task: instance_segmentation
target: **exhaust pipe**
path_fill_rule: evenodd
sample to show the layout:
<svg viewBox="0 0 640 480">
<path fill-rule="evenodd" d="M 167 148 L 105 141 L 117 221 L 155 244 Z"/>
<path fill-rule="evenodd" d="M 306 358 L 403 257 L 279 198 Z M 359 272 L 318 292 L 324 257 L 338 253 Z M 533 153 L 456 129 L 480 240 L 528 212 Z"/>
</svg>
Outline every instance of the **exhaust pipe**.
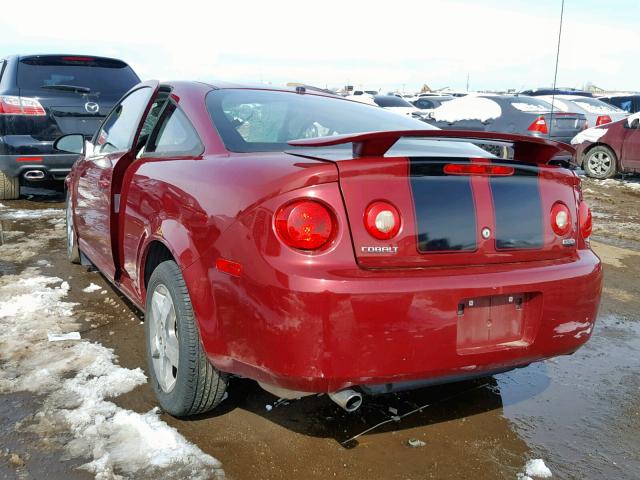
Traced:
<svg viewBox="0 0 640 480">
<path fill-rule="evenodd" d="M 353 412 L 357 410 L 362 404 L 363 400 L 362 395 L 358 392 L 354 390 L 350 389 L 345 389 L 339 391 L 328 394 L 332 401 L 333 401 L 347 412 Z"/>
<path fill-rule="evenodd" d="M 26 180 L 34 181 L 35 180 L 42 180 L 45 178 L 45 174 L 43 171 L 39 170 L 30 170 L 26 172 L 23 175 Z"/>
</svg>

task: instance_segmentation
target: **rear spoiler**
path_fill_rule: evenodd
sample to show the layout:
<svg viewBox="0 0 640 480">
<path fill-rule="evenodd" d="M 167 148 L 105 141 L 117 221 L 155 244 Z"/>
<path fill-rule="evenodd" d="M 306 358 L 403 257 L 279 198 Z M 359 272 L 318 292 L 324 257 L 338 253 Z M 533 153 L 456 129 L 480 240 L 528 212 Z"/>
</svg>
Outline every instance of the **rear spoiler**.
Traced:
<svg viewBox="0 0 640 480">
<path fill-rule="evenodd" d="M 388 131 L 360 133 L 292 140 L 287 144 L 297 147 L 326 147 L 351 143 L 353 146 L 353 158 L 368 157 L 382 157 L 401 138 L 408 137 L 419 138 L 467 140 L 478 140 L 506 142 L 513 145 L 515 160 L 541 164 L 546 164 L 557 155 L 563 153 L 570 156 L 575 155 L 575 148 L 565 144 L 535 137 L 492 132 L 457 130 L 406 130 L 402 131 Z"/>
</svg>

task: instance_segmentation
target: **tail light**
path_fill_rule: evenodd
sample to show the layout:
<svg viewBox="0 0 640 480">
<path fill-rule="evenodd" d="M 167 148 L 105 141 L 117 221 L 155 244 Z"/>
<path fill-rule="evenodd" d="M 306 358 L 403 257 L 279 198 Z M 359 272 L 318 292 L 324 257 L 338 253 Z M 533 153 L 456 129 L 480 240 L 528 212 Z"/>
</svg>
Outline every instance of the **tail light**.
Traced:
<svg viewBox="0 0 640 480">
<path fill-rule="evenodd" d="M 448 164 L 444 166 L 444 173 L 454 175 L 479 175 L 502 176 L 514 175 L 514 168 L 509 166 L 485 164 Z"/>
<path fill-rule="evenodd" d="M 31 98 L 15 96 L 0 96 L 0 115 L 14 115 L 37 116 L 42 116 L 46 115 L 45 109 L 42 106 L 38 100 Z"/>
<path fill-rule="evenodd" d="M 364 221 L 366 230 L 375 238 L 381 240 L 387 240 L 396 236 L 400 229 L 401 223 L 401 219 L 398 211 L 394 206 L 387 202 L 382 201 L 378 201 L 369 205 L 365 211 Z"/>
<path fill-rule="evenodd" d="M 551 210 L 551 225 L 554 232 L 559 236 L 564 236 L 570 231 L 571 227 L 571 217 L 569 209 L 565 204 L 561 202 L 556 202 L 553 206 Z"/>
<path fill-rule="evenodd" d="M 326 245 L 334 238 L 337 231 L 337 225 L 334 214 L 322 203 L 312 200 L 297 200 L 286 205 L 279 209 L 275 217 L 275 228 L 282 241 L 290 247 L 302 250 L 316 250 Z"/>
<path fill-rule="evenodd" d="M 546 120 L 544 116 L 539 116 L 534 121 L 528 128 L 529 131 L 538 132 L 544 134 L 548 134 L 548 129 Z"/>
<path fill-rule="evenodd" d="M 611 117 L 608 115 L 601 115 L 597 117 L 596 123 L 595 127 L 609 123 L 613 122 L 612 121 Z"/>
<path fill-rule="evenodd" d="M 591 235 L 593 222 L 592 221 L 592 216 L 591 211 L 585 201 L 581 201 L 578 214 L 580 231 L 583 238 L 586 239 Z"/>
</svg>

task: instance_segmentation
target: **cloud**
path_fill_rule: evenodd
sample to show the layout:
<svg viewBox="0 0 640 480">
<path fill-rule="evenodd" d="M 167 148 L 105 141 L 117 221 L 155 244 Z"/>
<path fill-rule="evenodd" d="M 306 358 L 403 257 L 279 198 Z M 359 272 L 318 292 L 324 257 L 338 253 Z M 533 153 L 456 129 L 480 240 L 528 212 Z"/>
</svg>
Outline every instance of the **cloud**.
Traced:
<svg viewBox="0 0 640 480">
<path fill-rule="evenodd" d="M 469 72 L 472 88 L 499 88 L 550 85 L 553 77 L 559 12 L 558 8 L 510 5 L 497 7 L 483 2 L 461 1 L 408 1 L 380 6 L 358 0 L 346 3 L 330 0 L 315 4 L 286 0 L 275 2 L 253 1 L 232 2 L 186 1 L 181 3 L 112 1 L 107 5 L 88 7 L 85 1 L 71 0 L 64 3 L 34 2 L 26 33 L 22 23 L 10 21 L 25 15 L 20 3 L 5 5 L 0 27 L 0 49 L 18 48 L 23 52 L 60 51 L 109 55 L 125 59 L 144 77 L 167 79 L 236 79 L 271 82 L 300 81 L 322 85 L 339 86 L 346 83 L 393 88 L 414 88 L 421 85 L 463 87 Z M 636 35 L 630 24 L 609 25 L 588 19 L 575 3 L 568 3 L 560 62 L 559 84 L 578 86 L 587 81 L 613 88 L 636 88 L 634 79 L 639 70 L 634 61 Z"/>
</svg>

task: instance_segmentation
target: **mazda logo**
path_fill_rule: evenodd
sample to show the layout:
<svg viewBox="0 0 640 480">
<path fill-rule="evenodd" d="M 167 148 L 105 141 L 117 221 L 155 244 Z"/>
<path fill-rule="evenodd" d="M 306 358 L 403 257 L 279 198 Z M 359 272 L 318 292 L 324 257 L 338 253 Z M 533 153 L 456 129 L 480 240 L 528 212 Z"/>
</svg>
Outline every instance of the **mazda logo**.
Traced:
<svg viewBox="0 0 640 480">
<path fill-rule="evenodd" d="M 94 102 L 86 102 L 84 106 L 86 111 L 90 113 L 98 113 L 100 108 L 98 104 Z"/>
</svg>

